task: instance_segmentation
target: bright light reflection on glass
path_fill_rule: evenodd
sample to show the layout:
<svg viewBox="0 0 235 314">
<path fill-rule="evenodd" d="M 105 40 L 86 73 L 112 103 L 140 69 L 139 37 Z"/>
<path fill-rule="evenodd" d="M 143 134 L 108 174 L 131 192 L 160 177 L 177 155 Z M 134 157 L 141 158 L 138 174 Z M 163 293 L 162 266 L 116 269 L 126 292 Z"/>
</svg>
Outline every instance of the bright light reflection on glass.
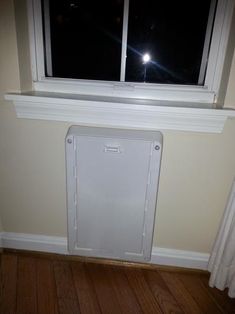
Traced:
<svg viewBox="0 0 235 314">
<path fill-rule="evenodd" d="M 150 55 L 147 53 L 145 53 L 142 58 L 144 64 L 148 63 L 151 59 Z"/>
</svg>

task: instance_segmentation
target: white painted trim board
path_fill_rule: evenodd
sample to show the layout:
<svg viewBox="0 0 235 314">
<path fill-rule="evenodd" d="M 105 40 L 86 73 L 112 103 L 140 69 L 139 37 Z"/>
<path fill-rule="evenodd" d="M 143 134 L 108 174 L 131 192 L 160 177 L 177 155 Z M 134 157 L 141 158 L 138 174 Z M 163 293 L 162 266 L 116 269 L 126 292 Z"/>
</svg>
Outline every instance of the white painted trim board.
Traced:
<svg viewBox="0 0 235 314">
<path fill-rule="evenodd" d="M 67 247 L 67 237 L 62 237 L 50 236 L 30 234 L 16 233 L 2 232 L 0 235 L 0 243 L 3 248 L 19 249 L 24 250 L 47 252 L 51 253 L 64 254 L 69 254 Z M 149 263 L 154 264 L 170 266 L 174 266 L 188 268 L 207 270 L 207 266 L 209 258 L 209 254 L 197 252 L 171 249 L 167 248 L 154 247 L 152 251 L 152 255 L 151 259 Z"/>
<path fill-rule="evenodd" d="M 50 236 L 30 234 L 18 233 L 12 233 L 4 232 L 1 234 L 2 246 L 4 248 L 17 249 L 26 250 L 46 252 L 62 254 L 68 254 L 67 245 L 67 238 L 63 237 Z"/>
<path fill-rule="evenodd" d="M 5 99 L 13 101 L 18 118 L 36 119 L 43 120 L 67 122 L 80 125 L 109 127 L 122 128 L 130 128 L 148 130 L 168 130 L 187 131 L 209 133 L 221 133 L 228 118 L 235 117 L 235 110 L 197 108 L 191 107 L 180 107 L 176 101 L 176 106 L 163 105 L 163 101 L 152 103 L 152 101 L 142 101 L 142 104 L 136 103 L 132 100 L 127 101 L 104 101 L 101 99 L 97 100 L 78 97 L 74 95 L 75 98 L 63 98 L 58 93 L 52 97 L 41 93 L 40 96 L 25 94 L 5 94 Z"/>
<path fill-rule="evenodd" d="M 0 232 L 0 251 L 3 246 L 2 241 L 3 232 Z"/>
<path fill-rule="evenodd" d="M 209 261 L 210 254 L 206 253 L 182 250 L 171 249 L 167 248 L 153 247 L 151 260 L 150 263 L 153 264 L 164 265 L 178 267 L 191 268 L 196 269 L 207 270 L 208 261 Z"/>
</svg>

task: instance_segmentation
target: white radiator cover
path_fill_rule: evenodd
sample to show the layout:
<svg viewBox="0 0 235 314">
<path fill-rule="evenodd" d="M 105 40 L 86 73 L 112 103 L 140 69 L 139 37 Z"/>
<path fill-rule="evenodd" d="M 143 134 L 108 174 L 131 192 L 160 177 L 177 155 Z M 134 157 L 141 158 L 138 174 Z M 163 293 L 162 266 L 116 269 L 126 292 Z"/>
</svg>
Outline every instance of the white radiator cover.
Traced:
<svg viewBox="0 0 235 314">
<path fill-rule="evenodd" d="M 66 139 L 67 187 L 68 231 L 69 253 L 77 255 L 101 257 L 134 261 L 148 261 L 151 257 L 153 232 L 162 148 L 162 134 L 157 131 L 145 131 L 73 126 L 69 129 Z"/>
</svg>

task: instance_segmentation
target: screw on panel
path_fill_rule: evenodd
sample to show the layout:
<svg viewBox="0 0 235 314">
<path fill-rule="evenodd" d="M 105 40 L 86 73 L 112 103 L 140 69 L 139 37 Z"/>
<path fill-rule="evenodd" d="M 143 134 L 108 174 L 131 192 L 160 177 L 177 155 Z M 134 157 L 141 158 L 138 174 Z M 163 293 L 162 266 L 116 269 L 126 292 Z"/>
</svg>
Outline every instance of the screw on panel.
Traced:
<svg viewBox="0 0 235 314">
<path fill-rule="evenodd" d="M 67 139 L 67 143 L 71 144 L 72 143 L 72 139 Z"/>
<path fill-rule="evenodd" d="M 159 150 L 160 148 L 159 144 L 158 146 L 157 144 L 155 147 L 155 150 Z"/>
</svg>

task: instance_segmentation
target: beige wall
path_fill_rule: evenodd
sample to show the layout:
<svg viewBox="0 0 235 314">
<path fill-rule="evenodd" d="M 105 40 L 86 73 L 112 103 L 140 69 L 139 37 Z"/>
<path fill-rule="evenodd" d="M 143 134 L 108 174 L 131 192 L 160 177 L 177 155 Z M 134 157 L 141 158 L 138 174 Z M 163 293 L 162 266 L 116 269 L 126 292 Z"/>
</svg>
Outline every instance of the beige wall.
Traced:
<svg viewBox="0 0 235 314">
<path fill-rule="evenodd" d="M 17 40 L 18 55 L 19 67 L 20 83 L 20 87 L 21 91 L 26 91 L 32 89 L 32 81 L 30 59 L 29 40 L 28 31 L 28 27 L 27 4 L 27 0 L 13 0 L 14 4 L 15 12 L 15 25 Z"/>
<path fill-rule="evenodd" d="M 17 53 L 16 38 L 14 22 L 14 10 L 12 1 L 2 0 L 0 3 L 0 201 L 5 189 L 7 182 L 6 184 L 5 178 L 3 173 L 5 169 L 5 162 L 9 157 L 9 151 L 5 149 L 7 141 L 7 136 L 4 128 L 2 123 L 5 119 L 8 112 L 8 103 L 4 102 L 3 98 L 5 90 L 10 90 L 15 91 L 19 90 L 19 77 L 18 64 Z M 1 221 L 3 205 L 4 204 L 0 203 L 0 231 L 3 230 Z"/>
<path fill-rule="evenodd" d="M 12 0 L 1 0 L 0 5 L 0 108 L 0 205 L 2 224 L 5 231 L 62 236 L 67 235 L 64 140 L 69 124 L 65 123 L 18 119 L 16 117 L 13 104 L 2 99 L 5 92 L 19 89 L 22 76 L 22 67 L 25 75 L 23 62 L 18 65 L 18 53 L 16 43 L 16 36 L 13 5 Z M 177 132 L 164 132 L 164 146 L 154 240 L 154 245 L 171 248 L 205 252 L 209 252 L 213 241 L 235 171 L 235 120 L 229 120 L 222 134 L 208 134 Z M 233 67 L 230 78 L 226 102 L 235 105 L 235 98 L 233 86 L 235 82 L 235 67 Z M 25 42 L 17 47 L 22 55 Z M 22 35 L 17 27 L 18 38 Z M 21 70 L 19 75 L 19 66 Z"/>
<path fill-rule="evenodd" d="M 164 132 L 164 145 L 162 167 L 156 220 L 155 239 L 155 244 L 164 247 L 172 247 L 174 248 L 207 252 L 209 251 L 217 229 L 219 220 L 221 216 L 235 171 L 235 143 L 234 139 L 235 131 L 235 120 L 229 120 L 225 127 L 223 134 L 202 134 L 174 132 Z"/>
</svg>

